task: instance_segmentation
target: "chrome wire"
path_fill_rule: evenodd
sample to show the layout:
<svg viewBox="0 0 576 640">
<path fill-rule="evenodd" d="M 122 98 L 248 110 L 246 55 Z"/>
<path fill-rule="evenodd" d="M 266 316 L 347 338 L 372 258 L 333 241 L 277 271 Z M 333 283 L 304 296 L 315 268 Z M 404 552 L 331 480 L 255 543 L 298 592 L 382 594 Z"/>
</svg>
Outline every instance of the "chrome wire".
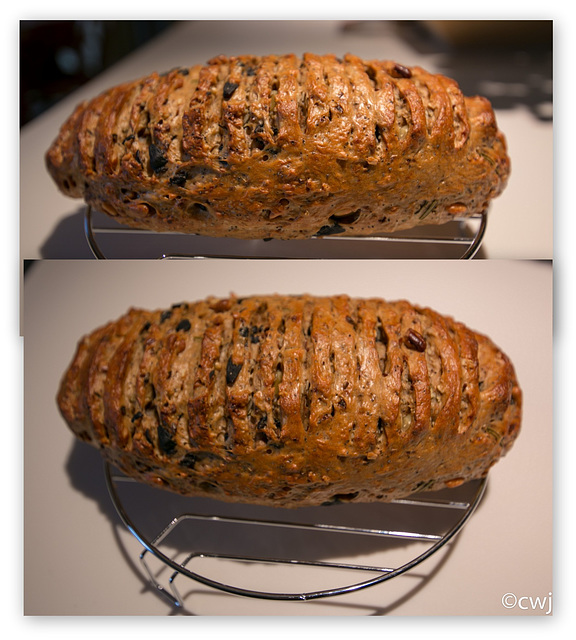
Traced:
<svg viewBox="0 0 576 640">
<path fill-rule="evenodd" d="M 464 235 L 428 236 L 424 235 L 386 235 L 367 237 L 345 236 L 314 236 L 310 239 L 317 241 L 343 242 L 347 241 L 366 242 L 375 242 L 397 244 L 448 245 L 446 246 L 467 245 L 466 249 L 459 259 L 472 259 L 480 250 L 487 226 L 487 213 L 482 213 L 466 219 L 455 219 L 455 222 L 463 223 L 467 220 L 476 220 L 480 222 L 474 237 L 468 237 Z M 159 235 L 155 232 L 147 230 L 124 227 L 113 228 L 99 227 L 94 226 L 91 205 L 85 207 L 84 228 L 87 241 L 94 256 L 98 259 L 107 259 L 97 240 L 97 234 L 126 235 L 133 234 L 150 236 Z M 164 253 L 157 257 L 163 259 L 225 258 L 244 259 L 286 259 L 282 256 L 264 256 L 242 255 L 238 256 L 203 253 L 187 254 L 183 253 L 177 254 Z M 167 232 L 162 234 L 168 236 L 179 236 L 186 235 L 176 232 Z"/>
<path fill-rule="evenodd" d="M 456 536 L 472 515 L 484 495 L 487 479 L 480 480 L 472 498 L 466 502 L 439 501 L 408 498 L 394 502 L 399 505 L 460 509 L 463 513 L 459 520 L 443 535 L 432 535 L 415 532 L 347 527 L 325 524 L 307 524 L 184 513 L 174 518 L 154 539 L 150 539 L 142 533 L 130 517 L 116 489 L 116 484 L 129 478 L 114 476 L 110 466 L 105 462 L 105 476 L 108 489 L 114 505 L 123 523 L 143 547 L 140 559 L 153 586 L 176 606 L 181 608 L 182 602 L 173 581 L 179 574 L 215 589 L 236 595 L 271 600 L 305 601 L 342 595 L 370 587 L 391 579 L 410 570 L 434 554 Z M 223 523 L 244 524 L 248 526 L 278 527 L 330 533 L 342 533 L 352 535 L 365 535 L 432 543 L 428 549 L 396 568 L 301 560 L 234 556 L 197 552 L 190 553 L 183 562 L 178 562 L 161 551 L 158 546 L 179 524 L 187 520 L 208 521 L 217 526 Z M 192 559 L 200 557 L 231 560 L 241 562 L 257 562 L 265 564 L 278 564 L 308 566 L 377 572 L 375 577 L 339 587 L 310 591 L 286 593 L 254 590 L 223 583 L 190 570 L 187 566 Z M 175 571 L 170 579 L 173 596 L 156 582 L 146 560 L 148 553 Z"/>
</svg>

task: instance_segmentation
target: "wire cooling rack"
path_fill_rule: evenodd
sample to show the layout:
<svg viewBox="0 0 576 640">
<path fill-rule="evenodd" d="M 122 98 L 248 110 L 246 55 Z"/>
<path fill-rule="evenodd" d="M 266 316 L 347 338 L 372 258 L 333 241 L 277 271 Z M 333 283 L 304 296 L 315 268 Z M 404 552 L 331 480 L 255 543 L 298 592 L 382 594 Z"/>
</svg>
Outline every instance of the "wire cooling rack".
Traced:
<svg viewBox="0 0 576 640">
<path fill-rule="evenodd" d="M 146 258 L 165 259 L 216 258 L 363 258 L 441 258 L 470 259 L 476 256 L 480 250 L 487 226 L 487 214 L 483 213 L 467 218 L 458 218 L 442 225 L 427 225 L 401 232 L 369 237 L 331 236 L 318 236 L 305 240 L 245 240 L 229 238 L 221 239 L 178 233 L 163 233 L 129 228 L 119 224 L 104 214 L 94 210 L 89 205 L 85 208 L 84 228 L 87 241 L 94 256 L 99 259 Z"/>
<path fill-rule="evenodd" d="M 175 504 L 166 509 L 167 492 L 147 487 L 121 474 L 105 463 L 105 477 L 112 501 L 123 523 L 143 547 L 139 560 L 152 587 L 175 607 L 185 606 L 180 587 L 185 579 L 231 594 L 266 600 L 307 601 L 350 593 L 376 585 L 408 572 L 441 549 L 460 532 L 481 501 L 486 489 L 487 479 L 471 481 L 461 487 L 440 492 L 416 494 L 406 499 L 367 505 L 348 504 L 292 510 L 220 504 L 210 500 L 175 497 Z M 170 574 L 162 585 L 151 566 L 153 558 Z M 155 501 L 164 523 L 150 527 L 151 512 L 155 511 L 150 495 Z M 254 568 L 274 570 L 272 583 Z M 243 584 L 255 578 L 263 584 Z M 287 575 L 296 568 L 297 574 Z"/>
</svg>

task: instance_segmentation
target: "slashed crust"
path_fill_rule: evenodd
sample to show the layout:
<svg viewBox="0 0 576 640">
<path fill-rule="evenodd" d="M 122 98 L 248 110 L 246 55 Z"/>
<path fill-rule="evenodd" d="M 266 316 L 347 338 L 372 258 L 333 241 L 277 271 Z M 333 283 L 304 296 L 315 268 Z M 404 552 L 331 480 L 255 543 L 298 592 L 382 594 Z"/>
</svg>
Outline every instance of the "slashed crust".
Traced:
<svg viewBox="0 0 576 640">
<path fill-rule="evenodd" d="M 158 73 L 113 88 L 77 107 L 46 154 L 47 168 L 63 193 L 81 199 L 126 225 L 146 229 L 243 238 L 299 238 L 329 234 L 367 236 L 413 227 L 422 224 L 438 224 L 484 212 L 506 186 L 511 168 L 504 137 L 498 129 L 492 106 L 484 97 L 464 97 L 455 81 L 417 67 L 407 67 L 391 61 L 363 60 L 351 54 L 344 56 L 306 54 L 302 55 L 216 57 L 204 65 Z"/>
<path fill-rule="evenodd" d="M 510 449 L 520 429 L 521 394 L 511 361 L 486 337 L 443 315 L 407 302 L 303 295 L 210 299 L 155 311 L 135 309 L 82 339 L 61 384 L 57 400 L 65 421 L 79 438 L 99 448 L 106 459 L 139 481 L 186 495 L 283 507 L 311 506 L 342 500 L 361 502 L 387 501 L 419 491 L 451 487 L 484 475 Z"/>
</svg>

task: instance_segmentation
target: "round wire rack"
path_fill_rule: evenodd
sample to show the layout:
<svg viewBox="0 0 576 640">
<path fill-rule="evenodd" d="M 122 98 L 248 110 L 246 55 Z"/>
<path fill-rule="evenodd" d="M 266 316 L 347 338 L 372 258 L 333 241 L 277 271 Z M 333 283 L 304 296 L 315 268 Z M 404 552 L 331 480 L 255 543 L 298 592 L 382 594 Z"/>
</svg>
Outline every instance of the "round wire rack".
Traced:
<svg viewBox="0 0 576 640">
<path fill-rule="evenodd" d="M 297 509 L 252 508 L 248 505 L 234 505 L 226 511 L 226 504 L 208 500 L 208 507 L 199 499 L 177 497 L 177 506 L 165 515 L 166 520 L 151 533 L 149 523 L 151 508 L 148 492 L 142 499 L 141 491 L 160 493 L 159 511 L 166 506 L 165 491 L 152 489 L 127 477 L 105 463 L 105 477 L 111 499 L 122 522 L 143 548 L 139 559 L 151 586 L 175 607 L 184 607 L 184 600 L 178 586 L 184 578 L 228 594 L 268 600 L 307 601 L 347 594 L 371 587 L 405 574 L 443 548 L 461 531 L 480 503 L 485 493 L 487 479 L 470 481 L 461 487 L 428 494 L 414 494 L 408 498 L 387 503 L 364 505 L 347 504 Z M 275 584 L 281 584 L 283 589 L 241 584 L 248 567 L 273 567 Z M 287 568 L 322 571 L 311 579 L 307 573 L 298 574 L 295 583 L 278 574 L 279 568 Z M 160 583 L 150 564 L 152 558 L 170 573 L 167 586 Z M 198 547 L 217 540 L 227 543 L 229 549 L 213 548 L 208 550 Z M 281 557 L 274 548 L 275 536 L 280 536 L 284 543 Z M 320 557 L 329 551 L 345 556 L 346 560 Z M 219 573 L 217 563 L 223 562 L 235 569 Z M 366 562 L 357 560 L 359 548 L 368 553 Z M 332 544 L 335 538 L 344 540 L 343 553 L 338 544 Z M 170 538 L 175 536 L 179 543 L 170 543 Z M 188 510 L 186 506 L 195 506 L 195 511 Z M 204 528 L 204 535 L 199 535 L 199 528 Z M 244 550 L 243 541 L 249 545 Z"/>
<path fill-rule="evenodd" d="M 487 212 L 467 218 L 458 218 L 442 225 L 426 225 L 405 231 L 369 237 L 338 236 L 334 235 L 318 236 L 305 240 L 245 240 L 229 238 L 222 239 L 168 232 L 160 233 L 126 227 L 87 205 L 84 214 L 84 229 L 86 238 L 93 255 L 98 259 L 136 258 L 175 259 L 206 258 L 328 258 L 333 257 L 356 258 L 444 258 L 473 259 L 480 251 L 487 225 Z"/>
</svg>

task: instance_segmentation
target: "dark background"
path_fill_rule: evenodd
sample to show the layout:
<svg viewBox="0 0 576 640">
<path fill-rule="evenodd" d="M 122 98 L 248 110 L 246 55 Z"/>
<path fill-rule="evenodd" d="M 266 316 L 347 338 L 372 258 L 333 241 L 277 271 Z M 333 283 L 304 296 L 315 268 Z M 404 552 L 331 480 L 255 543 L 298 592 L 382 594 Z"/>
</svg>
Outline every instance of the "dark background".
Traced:
<svg viewBox="0 0 576 640">
<path fill-rule="evenodd" d="M 20 21 L 20 126 L 30 121 L 64 97 L 113 64 L 169 27 L 173 21 Z"/>
</svg>

